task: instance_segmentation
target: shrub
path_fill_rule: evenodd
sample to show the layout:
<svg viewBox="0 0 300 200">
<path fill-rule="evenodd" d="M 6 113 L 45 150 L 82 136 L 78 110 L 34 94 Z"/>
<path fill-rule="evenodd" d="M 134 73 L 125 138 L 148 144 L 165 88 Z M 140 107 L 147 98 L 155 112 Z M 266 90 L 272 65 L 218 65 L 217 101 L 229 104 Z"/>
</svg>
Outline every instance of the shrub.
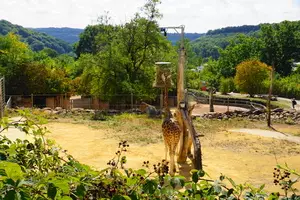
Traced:
<svg viewBox="0 0 300 200">
<path fill-rule="evenodd" d="M 286 77 L 275 79 L 273 86 L 273 93 L 279 96 L 284 97 L 291 98 L 295 98 L 300 99 L 300 74 L 293 74 L 291 75 Z"/>
<path fill-rule="evenodd" d="M 226 78 L 222 77 L 220 83 L 220 92 L 225 95 L 226 94 L 233 91 L 234 89 L 234 82 L 233 78 Z"/>
<path fill-rule="evenodd" d="M 252 97 L 256 94 L 266 93 L 268 87 L 267 80 L 269 76 L 269 72 L 271 68 L 265 64 L 259 61 L 255 60 L 248 60 L 250 61 L 245 61 L 239 64 L 237 67 L 236 75 L 234 79 L 235 84 L 240 91 L 243 92 L 247 93 Z"/>
</svg>

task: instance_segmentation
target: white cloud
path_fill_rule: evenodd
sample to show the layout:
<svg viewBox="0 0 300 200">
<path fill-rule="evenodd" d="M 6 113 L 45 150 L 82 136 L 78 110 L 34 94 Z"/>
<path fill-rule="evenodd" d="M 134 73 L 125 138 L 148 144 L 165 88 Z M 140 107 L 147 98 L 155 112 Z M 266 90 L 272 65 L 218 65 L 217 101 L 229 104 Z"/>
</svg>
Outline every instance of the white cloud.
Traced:
<svg viewBox="0 0 300 200">
<path fill-rule="evenodd" d="M 285 20 L 300 20 L 300 0 L 184 0 L 162 0 L 162 4 L 159 7 L 164 16 L 160 24 L 166 26 L 176 26 L 184 24 L 188 32 L 205 32 L 210 29 L 248 24 L 252 25 L 267 22 L 279 22 Z M 142 0 L 48 0 L 0 0 L 0 18 L 5 19 L 13 23 L 28 27 L 78 27 L 83 28 L 87 25 L 92 23 L 105 11 L 109 11 L 114 23 L 122 23 L 129 20 L 133 15 L 146 2 Z"/>
</svg>

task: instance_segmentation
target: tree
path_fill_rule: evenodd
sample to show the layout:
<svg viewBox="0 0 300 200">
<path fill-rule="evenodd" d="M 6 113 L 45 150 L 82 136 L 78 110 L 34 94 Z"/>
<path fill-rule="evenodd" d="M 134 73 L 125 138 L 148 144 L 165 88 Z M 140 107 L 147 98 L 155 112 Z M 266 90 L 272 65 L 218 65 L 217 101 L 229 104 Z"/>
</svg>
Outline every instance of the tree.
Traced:
<svg viewBox="0 0 300 200">
<path fill-rule="evenodd" d="M 300 26 L 300 22 L 293 22 L 285 21 L 278 24 L 265 24 L 261 26 L 261 31 L 260 36 L 263 42 L 262 56 L 262 60 L 269 65 L 274 66 L 275 71 L 280 74 L 286 76 L 290 74 L 292 70 L 294 60 L 300 60 L 300 32 L 299 34 Z"/>
<path fill-rule="evenodd" d="M 236 72 L 236 66 L 240 63 L 246 60 L 253 59 L 260 59 L 261 55 L 262 41 L 258 39 L 253 37 L 240 34 L 238 37 L 231 41 L 230 45 L 227 46 L 225 50 L 220 49 L 220 54 L 219 63 L 222 76 L 227 77 L 234 77 Z"/>
<path fill-rule="evenodd" d="M 228 93 L 233 91 L 234 89 L 234 81 L 232 77 L 228 78 L 226 78 L 222 77 L 220 80 L 220 92 L 224 95 Z"/>
<path fill-rule="evenodd" d="M 266 64 L 261 62 L 257 60 L 248 60 L 250 61 L 245 61 L 241 63 L 237 66 L 237 72 L 234 80 L 237 87 L 241 92 L 249 93 L 248 94 L 253 98 L 254 94 L 265 93 L 267 90 L 267 86 L 266 82 L 269 76 L 269 72 L 272 68 L 266 65 Z"/>
<path fill-rule="evenodd" d="M 152 86 L 154 79 L 155 69 L 153 64 L 157 61 L 172 58 L 176 52 L 170 43 L 160 33 L 157 22 L 160 15 L 156 7 L 159 1 L 155 0 L 150 0 L 144 5 L 142 13 L 138 13 L 127 23 L 116 28 L 112 32 L 110 26 L 101 26 L 105 28 L 101 35 L 97 35 L 95 42 L 98 46 L 95 56 L 84 56 L 85 58 L 90 57 L 92 59 L 88 65 L 89 60 L 79 59 L 81 63 L 87 63 L 83 71 L 82 81 L 89 84 L 91 94 L 97 96 L 104 95 L 112 100 L 112 97 L 116 94 L 128 94 L 133 93 L 138 96 L 142 96 L 147 99 L 156 97 L 157 90 Z M 79 64 L 79 67 L 84 66 Z M 120 101 L 120 98 L 115 99 Z"/>
<path fill-rule="evenodd" d="M 214 60 L 210 59 L 209 60 L 208 62 L 204 64 L 204 68 L 201 73 L 201 79 L 205 81 L 207 86 L 209 90 L 209 96 L 210 112 L 214 112 L 213 101 L 213 94 L 219 84 L 220 75 L 220 71 L 218 66 L 218 62 Z"/>
</svg>

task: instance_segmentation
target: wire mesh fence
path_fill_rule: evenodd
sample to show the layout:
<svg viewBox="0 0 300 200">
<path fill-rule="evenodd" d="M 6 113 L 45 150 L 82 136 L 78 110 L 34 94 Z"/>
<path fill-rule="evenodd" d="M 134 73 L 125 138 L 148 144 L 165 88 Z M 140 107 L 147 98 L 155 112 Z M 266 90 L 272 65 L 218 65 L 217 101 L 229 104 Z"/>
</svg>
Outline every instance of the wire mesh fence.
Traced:
<svg viewBox="0 0 300 200">
<path fill-rule="evenodd" d="M 55 108 L 60 107 L 64 109 L 72 109 L 76 108 L 91 109 L 99 110 L 112 109 L 121 110 L 136 109 L 140 109 L 141 106 L 150 105 L 154 106 L 157 108 L 162 108 L 163 104 L 162 102 L 163 100 L 162 95 L 157 95 L 152 98 L 145 96 L 130 94 L 104 95 L 99 96 L 101 97 L 83 96 L 73 96 L 66 94 L 32 94 L 30 95 L 6 95 L 7 103 L 6 102 L 7 107 L 14 108 L 22 108 L 20 107 L 29 108 Z M 169 96 L 169 106 L 176 106 L 176 96 Z"/>
</svg>

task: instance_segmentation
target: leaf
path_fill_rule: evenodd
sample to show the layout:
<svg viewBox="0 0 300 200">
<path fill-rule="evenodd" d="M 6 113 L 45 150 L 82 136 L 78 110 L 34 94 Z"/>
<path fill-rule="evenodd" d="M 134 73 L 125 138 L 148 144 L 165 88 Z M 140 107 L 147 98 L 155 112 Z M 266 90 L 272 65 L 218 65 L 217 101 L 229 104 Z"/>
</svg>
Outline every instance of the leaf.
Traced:
<svg viewBox="0 0 300 200">
<path fill-rule="evenodd" d="M 232 187 L 231 189 L 229 189 L 227 193 L 227 197 L 229 197 L 232 193 L 233 195 L 234 190 Z"/>
<path fill-rule="evenodd" d="M 184 177 L 173 177 L 170 182 L 171 185 L 174 189 L 178 186 L 183 187 L 184 185 Z"/>
<path fill-rule="evenodd" d="M 229 181 L 235 189 L 237 186 L 236 184 L 231 178 L 227 177 L 227 181 L 228 179 Z"/>
<path fill-rule="evenodd" d="M 214 185 L 213 188 L 214 186 L 214 190 L 217 194 L 221 193 L 222 189 L 220 185 Z"/>
<path fill-rule="evenodd" d="M 131 198 L 129 196 L 125 196 L 124 194 L 124 196 L 120 195 L 114 195 L 112 199 L 113 200 L 131 200 Z"/>
<path fill-rule="evenodd" d="M 205 172 L 202 170 L 200 170 L 197 172 L 199 177 L 204 177 L 205 176 Z"/>
<path fill-rule="evenodd" d="M 195 197 L 196 200 L 201 200 L 201 195 L 200 194 L 196 194 Z"/>
<path fill-rule="evenodd" d="M 140 169 L 136 171 L 136 173 L 142 176 L 144 176 L 147 172 L 147 171 L 143 169 Z"/>
<path fill-rule="evenodd" d="M 21 199 L 22 200 L 31 200 L 32 198 L 30 195 L 29 191 L 20 191 Z"/>
<path fill-rule="evenodd" d="M 63 197 L 59 199 L 61 200 L 72 200 L 72 198 L 68 196 L 63 196 Z"/>
<path fill-rule="evenodd" d="M 153 194 L 155 191 L 157 187 L 157 183 L 153 180 L 147 180 L 145 184 L 143 186 L 143 191 L 146 193 Z"/>
<path fill-rule="evenodd" d="M 83 184 L 81 184 L 77 186 L 76 190 L 76 194 L 78 197 L 82 197 L 83 198 L 85 194 L 86 189 L 85 188 Z"/>
<path fill-rule="evenodd" d="M 4 200 L 14 200 L 16 196 L 16 191 L 14 190 L 9 190 L 6 194 L 4 198 Z"/>
<path fill-rule="evenodd" d="M 260 186 L 259 189 L 259 190 L 263 190 L 265 186 L 265 184 L 264 184 Z"/>
<path fill-rule="evenodd" d="M 18 179 L 22 179 L 23 177 L 23 173 L 20 166 L 16 163 L 9 162 L 5 161 L 1 161 L 3 162 L 0 162 L 0 169 L 5 170 L 6 176 L 9 178 L 14 179 L 12 180 L 17 181 Z"/>
<path fill-rule="evenodd" d="M 138 200 L 139 199 L 136 193 L 136 191 L 133 191 L 130 195 L 131 200 Z"/>
<path fill-rule="evenodd" d="M 69 192 L 69 187 L 68 180 L 59 180 L 57 179 L 50 182 L 53 183 L 57 188 L 58 189 L 62 190 L 64 194 L 68 194 Z"/>
<path fill-rule="evenodd" d="M 199 172 L 194 172 L 192 175 L 192 181 L 195 183 L 197 183 L 199 178 L 198 173 Z"/>
<path fill-rule="evenodd" d="M 6 171 L 5 173 L 5 169 L 0 169 L 0 176 L 7 176 Z"/>
<path fill-rule="evenodd" d="M 57 194 L 57 189 L 54 185 L 53 183 L 50 183 L 48 187 L 47 193 L 48 197 L 54 200 Z"/>
</svg>

